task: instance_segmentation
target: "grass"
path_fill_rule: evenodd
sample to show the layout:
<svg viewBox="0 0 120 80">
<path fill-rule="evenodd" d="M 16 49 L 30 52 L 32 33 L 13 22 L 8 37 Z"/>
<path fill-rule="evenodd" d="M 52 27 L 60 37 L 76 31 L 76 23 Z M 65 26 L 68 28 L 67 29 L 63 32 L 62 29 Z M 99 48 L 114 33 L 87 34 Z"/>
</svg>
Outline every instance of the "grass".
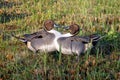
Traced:
<svg viewBox="0 0 120 80">
<path fill-rule="evenodd" d="M 113 80 L 119 80 L 120 78 L 120 5 L 120 1 L 118 0 L 110 0 L 112 1 L 106 0 L 73 0 L 75 1 L 69 0 L 32 0 L 30 1 L 24 0 L 18 1 L 20 0 L 1 0 L 0 3 L 0 80 L 46 80 L 44 79 L 54 80 L 52 79 L 58 80 L 62 79 L 63 80 Z M 101 39 L 97 46 L 93 51 L 80 56 L 80 60 L 78 65 L 75 59 L 76 56 L 66 55 L 60 54 L 56 52 L 51 54 L 45 53 L 41 53 L 35 54 L 27 49 L 27 47 L 22 43 L 11 36 L 11 32 L 13 32 L 17 35 L 21 35 L 25 33 L 31 33 L 37 31 L 38 31 L 42 28 L 43 22 L 48 19 L 52 19 L 56 21 L 55 22 L 60 24 L 61 25 L 70 25 L 71 23 L 75 23 L 79 24 L 82 29 L 83 27 L 83 31 L 80 31 L 79 35 L 89 35 L 95 33 L 105 36 L 103 39 Z"/>
</svg>

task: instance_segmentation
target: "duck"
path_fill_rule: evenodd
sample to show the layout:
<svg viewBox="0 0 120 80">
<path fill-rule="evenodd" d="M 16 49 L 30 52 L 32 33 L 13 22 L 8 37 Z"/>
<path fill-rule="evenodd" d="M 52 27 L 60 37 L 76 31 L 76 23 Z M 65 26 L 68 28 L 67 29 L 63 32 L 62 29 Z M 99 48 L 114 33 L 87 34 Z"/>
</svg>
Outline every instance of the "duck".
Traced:
<svg viewBox="0 0 120 80">
<path fill-rule="evenodd" d="M 83 36 L 75 36 L 79 33 L 80 29 L 80 28 L 78 24 L 73 24 L 69 26 L 70 27 L 66 29 L 69 29 L 69 33 L 64 34 L 60 36 L 57 36 L 54 40 L 56 47 L 57 51 L 61 52 L 63 54 L 74 54 L 78 55 L 78 60 L 80 55 L 82 53 L 84 53 L 89 49 L 93 47 L 94 44 L 95 46 L 95 44 L 100 38 L 100 36 L 93 34 L 95 35 Z"/>
<path fill-rule="evenodd" d="M 36 32 L 35 32 L 31 34 L 25 34 L 24 33 L 23 38 L 18 37 L 14 35 L 11 35 L 14 37 L 18 39 L 27 45 L 28 49 L 34 52 L 35 53 L 39 51 L 42 52 L 52 52 L 56 51 L 56 46 L 55 48 L 54 41 L 55 37 L 62 35 L 59 31 L 58 31 L 53 28 L 58 26 L 58 24 L 57 26 L 53 20 L 46 20 L 44 23 L 44 25 L 43 30 Z"/>
</svg>

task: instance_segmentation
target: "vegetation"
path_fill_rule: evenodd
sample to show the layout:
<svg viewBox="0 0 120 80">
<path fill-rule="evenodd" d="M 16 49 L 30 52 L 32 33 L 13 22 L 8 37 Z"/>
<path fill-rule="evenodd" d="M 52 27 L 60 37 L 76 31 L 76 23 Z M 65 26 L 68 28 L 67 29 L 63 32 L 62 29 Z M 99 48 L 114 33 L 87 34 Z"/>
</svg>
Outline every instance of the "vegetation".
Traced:
<svg viewBox="0 0 120 80">
<path fill-rule="evenodd" d="M 46 79 L 51 80 L 119 80 L 120 78 L 120 0 L 66 0 L 0 0 L 0 80 L 44 80 Z M 52 19 L 57 23 L 61 25 L 69 25 L 72 23 L 76 23 L 80 25 L 80 27 L 84 30 L 80 31 L 79 35 L 89 35 L 95 33 L 97 33 L 105 37 L 103 37 L 95 48 L 95 49 L 80 56 L 80 60 L 79 63 L 77 63 L 74 55 L 64 55 L 60 53 L 56 52 L 51 54 L 45 53 L 39 53 L 35 54 L 27 49 L 27 47 L 22 43 L 11 36 L 12 31 L 13 32 L 17 35 L 22 35 L 25 33 L 31 33 L 37 31 L 38 31 L 42 28 L 43 24 L 43 22 L 48 19 Z"/>
</svg>

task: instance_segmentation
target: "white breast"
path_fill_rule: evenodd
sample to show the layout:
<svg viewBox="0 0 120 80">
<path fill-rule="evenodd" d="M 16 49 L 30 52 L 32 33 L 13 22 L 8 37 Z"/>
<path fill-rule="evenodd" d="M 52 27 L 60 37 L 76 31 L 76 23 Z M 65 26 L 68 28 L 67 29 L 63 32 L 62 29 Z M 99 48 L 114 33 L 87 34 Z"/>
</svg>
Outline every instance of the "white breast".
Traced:
<svg viewBox="0 0 120 80">
<path fill-rule="evenodd" d="M 85 47 L 84 52 L 88 51 L 87 50 L 92 48 L 93 47 L 92 43 L 87 43 L 89 44 L 85 44 Z"/>
<path fill-rule="evenodd" d="M 47 32 L 52 33 L 55 35 L 55 39 L 54 39 L 52 44 L 50 45 L 44 46 L 47 47 L 50 49 L 52 48 L 50 47 L 55 47 L 55 49 L 59 48 L 59 44 L 57 43 L 57 39 L 61 37 L 63 35 L 61 33 L 53 29 Z"/>
<path fill-rule="evenodd" d="M 28 41 L 27 43 L 27 47 L 32 51 L 35 52 L 36 50 L 31 46 L 31 42 Z"/>
<path fill-rule="evenodd" d="M 60 48 L 60 44 L 56 41 L 60 38 L 63 37 L 68 37 L 73 36 L 69 33 L 65 34 L 61 35 L 63 34 L 56 36 L 55 40 L 54 38 L 54 43 L 55 45 L 57 50 L 59 51 L 61 47 Z"/>
</svg>

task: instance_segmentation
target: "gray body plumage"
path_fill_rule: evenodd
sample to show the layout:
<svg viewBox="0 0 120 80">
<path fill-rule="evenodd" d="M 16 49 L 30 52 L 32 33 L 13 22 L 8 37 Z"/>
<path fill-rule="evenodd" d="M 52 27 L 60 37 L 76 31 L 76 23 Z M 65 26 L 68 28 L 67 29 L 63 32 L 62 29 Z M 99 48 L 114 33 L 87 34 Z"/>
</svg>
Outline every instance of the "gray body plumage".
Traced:
<svg viewBox="0 0 120 80">
<path fill-rule="evenodd" d="M 55 46 L 53 42 L 55 38 L 55 34 L 54 33 L 50 33 L 46 31 L 43 30 L 41 31 L 30 34 L 25 34 L 24 33 L 23 38 L 17 37 L 14 35 L 13 36 L 23 42 L 26 43 L 27 46 L 31 51 L 36 52 L 38 51 L 43 52 L 51 52 L 56 51 L 56 50 Z M 55 31 L 54 29 L 53 32 Z"/>
<path fill-rule="evenodd" d="M 30 34 L 25 34 L 24 33 L 23 38 L 17 37 L 13 35 L 14 37 L 27 44 L 27 46 L 30 50 L 34 52 L 39 51 L 51 52 L 56 50 L 55 43 L 54 45 L 54 40 L 56 37 L 61 35 L 61 33 L 53 29 L 53 28 L 58 27 L 60 26 L 57 26 L 55 22 L 52 20 L 47 20 L 44 22 L 44 26 L 42 31 L 37 32 Z"/>
<path fill-rule="evenodd" d="M 55 37 L 55 35 L 54 34 L 48 33 L 47 35 L 42 37 L 43 38 L 34 38 L 30 41 L 31 45 L 34 49 L 36 51 L 41 51 L 44 52 L 42 51 L 47 52 L 51 52 L 56 50 L 54 44 L 53 46 L 53 41 Z"/>
<path fill-rule="evenodd" d="M 60 47 L 59 51 L 60 51 L 64 54 L 77 54 L 78 56 L 82 53 L 83 53 L 94 46 L 94 45 L 100 38 L 100 36 L 98 35 L 92 35 L 88 36 L 85 36 L 81 37 L 83 36 L 78 36 L 66 37 L 62 37 L 57 40 L 57 41 L 59 45 L 59 49 Z"/>
<path fill-rule="evenodd" d="M 24 39 L 27 39 L 25 40 L 29 41 L 36 38 L 42 38 L 47 36 L 48 34 L 48 32 L 43 29 L 41 30 L 40 31 L 29 34 L 25 34 L 23 35 Z"/>
<path fill-rule="evenodd" d="M 59 51 L 60 51 L 64 54 L 75 54 L 80 55 L 80 53 L 84 52 L 84 48 L 85 46 L 82 42 L 74 40 L 70 39 L 72 38 L 66 37 L 62 37 L 57 40 L 57 41 L 59 45 L 59 49 L 60 47 Z"/>
</svg>

